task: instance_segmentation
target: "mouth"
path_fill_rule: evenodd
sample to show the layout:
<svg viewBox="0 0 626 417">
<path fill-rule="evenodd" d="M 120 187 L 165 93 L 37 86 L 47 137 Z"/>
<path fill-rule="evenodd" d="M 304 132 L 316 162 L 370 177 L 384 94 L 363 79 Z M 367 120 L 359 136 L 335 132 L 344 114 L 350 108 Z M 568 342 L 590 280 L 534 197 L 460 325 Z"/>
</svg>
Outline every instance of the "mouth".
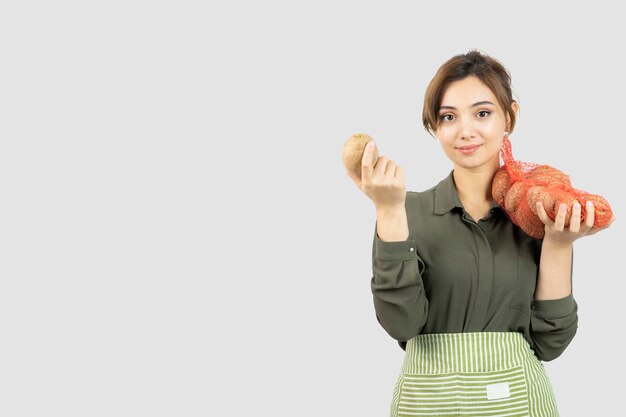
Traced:
<svg viewBox="0 0 626 417">
<path fill-rule="evenodd" d="M 458 150 L 465 154 L 470 154 L 477 150 L 481 145 L 471 145 L 469 146 L 457 147 Z"/>
</svg>

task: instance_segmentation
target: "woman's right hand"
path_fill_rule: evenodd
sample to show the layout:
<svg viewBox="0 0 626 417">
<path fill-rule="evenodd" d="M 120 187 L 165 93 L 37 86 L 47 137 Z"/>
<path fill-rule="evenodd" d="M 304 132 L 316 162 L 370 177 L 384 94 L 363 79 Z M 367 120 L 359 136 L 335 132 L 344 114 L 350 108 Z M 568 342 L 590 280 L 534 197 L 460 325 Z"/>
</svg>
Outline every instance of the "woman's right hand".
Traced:
<svg viewBox="0 0 626 417">
<path fill-rule="evenodd" d="M 400 207 L 404 208 L 406 195 L 404 172 L 401 166 L 397 164 L 393 161 L 383 156 L 379 156 L 377 160 L 372 162 L 372 155 L 375 145 L 372 139 L 365 148 L 362 159 L 361 172 L 361 178 L 346 170 L 346 172 L 362 192 L 372 200 L 377 210 L 382 210 Z"/>
</svg>

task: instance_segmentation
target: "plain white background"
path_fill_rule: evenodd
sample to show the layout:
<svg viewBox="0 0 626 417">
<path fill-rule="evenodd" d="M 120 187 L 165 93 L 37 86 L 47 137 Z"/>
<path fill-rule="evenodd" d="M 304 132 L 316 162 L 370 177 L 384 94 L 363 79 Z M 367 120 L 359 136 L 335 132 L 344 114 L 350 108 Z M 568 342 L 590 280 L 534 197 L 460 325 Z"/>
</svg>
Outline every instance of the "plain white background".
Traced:
<svg viewBox="0 0 626 417">
<path fill-rule="evenodd" d="M 370 288 L 374 206 L 347 177 L 340 160 L 343 143 L 354 132 L 366 132 L 375 139 L 381 152 L 404 167 L 408 190 L 425 191 L 446 176 L 453 167 L 437 143 L 420 126 L 424 90 L 440 65 L 451 56 L 476 48 L 505 63 L 522 111 L 511 139 L 516 159 L 549 164 L 569 174 L 575 187 L 605 196 L 617 215 L 610 229 L 574 243 L 574 294 L 579 306 L 579 331 L 565 353 L 546 365 L 563 417 L 618 414 L 623 395 L 617 375 L 623 375 L 623 299 L 625 287 L 622 257 L 624 136 L 622 111 L 626 87 L 624 79 L 623 20 L 608 1 L 594 1 L 584 8 L 567 2 L 253 1 L 212 2 L 127 0 L 100 2 L 2 2 L 0 14 L 0 416 L 240 416 L 386 416 L 404 353 L 376 322 Z"/>
</svg>

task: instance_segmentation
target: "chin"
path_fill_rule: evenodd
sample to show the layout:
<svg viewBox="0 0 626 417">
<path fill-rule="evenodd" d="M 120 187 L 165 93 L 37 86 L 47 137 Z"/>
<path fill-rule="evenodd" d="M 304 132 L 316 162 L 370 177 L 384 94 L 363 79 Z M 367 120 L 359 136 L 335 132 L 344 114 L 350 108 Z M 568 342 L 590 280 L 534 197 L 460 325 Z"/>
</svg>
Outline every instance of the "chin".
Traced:
<svg viewBox="0 0 626 417">
<path fill-rule="evenodd" d="M 464 159 L 454 161 L 456 165 L 463 168 L 470 169 L 487 166 L 493 163 L 495 167 L 494 158 L 488 159 L 483 158 L 479 159 L 474 159 L 472 160 L 468 159 Z M 497 155 L 497 168 L 500 164 L 499 155 Z"/>
</svg>

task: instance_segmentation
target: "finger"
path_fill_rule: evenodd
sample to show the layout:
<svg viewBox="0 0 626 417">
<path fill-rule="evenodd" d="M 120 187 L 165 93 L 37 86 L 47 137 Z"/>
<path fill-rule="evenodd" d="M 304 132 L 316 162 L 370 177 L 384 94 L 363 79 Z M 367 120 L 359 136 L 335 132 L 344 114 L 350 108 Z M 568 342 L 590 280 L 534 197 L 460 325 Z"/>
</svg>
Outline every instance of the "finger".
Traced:
<svg viewBox="0 0 626 417">
<path fill-rule="evenodd" d="M 559 231 L 560 232 L 564 230 L 565 219 L 567 210 L 567 208 L 566 204 L 562 203 L 559 206 L 559 207 L 557 215 L 555 219 L 555 230 Z"/>
<path fill-rule="evenodd" d="M 615 215 L 613 214 L 611 219 L 608 224 L 602 227 L 599 227 L 595 226 L 591 229 L 588 231 L 587 235 L 591 235 L 596 233 L 607 228 L 611 225 L 615 218 Z"/>
<path fill-rule="evenodd" d="M 370 140 L 365 147 L 361 162 L 361 166 L 362 178 L 368 178 L 372 175 L 374 168 L 373 164 L 377 161 L 372 161 L 372 157 L 374 150 L 375 144 L 373 140 Z"/>
<path fill-rule="evenodd" d="M 543 223 L 547 225 L 551 222 L 541 202 L 537 202 L 536 205 L 537 209 L 537 213 L 540 219 Z"/>
<path fill-rule="evenodd" d="M 394 177 L 395 175 L 395 170 L 397 165 L 394 161 L 390 160 L 389 161 L 386 166 L 384 174 L 386 175 L 384 176 L 389 176 Z"/>
<path fill-rule="evenodd" d="M 389 159 L 383 156 L 379 156 L 379 157 L 373 169 L 372 174 L 374 176 L 384 176 Z"/>
<path fill-rule="evenodd" d="M 592 201 L 588 201 L 586 206 L 587 210 L 586 218 L 585 223 L 589 229 L 592 229 L 594 224 L 595 218 L 595 210 Z"/>
<path fill-rule="evenodd" d="M 397 165 L 396 170 L 396 178 L 398 178 L 403 184 L 405 180 L 404 176 L 404 172 L 403 168 L 399 165 Z"/>
<path fill-rule="evenodd" d="M 572 209 L 572 213 L 570 218 L 569 227 L 570 231 L 574 233 L 578 233 L 580 231 L 581 211 L 581 205 L 577 200 L 573 205 Z"/>
</svg>

